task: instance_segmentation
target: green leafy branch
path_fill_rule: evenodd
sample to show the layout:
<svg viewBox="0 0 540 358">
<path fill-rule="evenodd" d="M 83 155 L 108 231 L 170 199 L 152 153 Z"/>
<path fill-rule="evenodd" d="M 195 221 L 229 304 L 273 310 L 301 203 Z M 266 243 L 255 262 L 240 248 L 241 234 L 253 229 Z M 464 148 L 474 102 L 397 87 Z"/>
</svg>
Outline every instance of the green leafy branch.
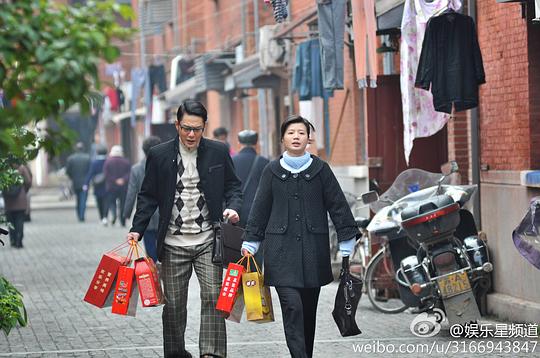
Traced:
<svg viewBox="0 0 540 358">
<path fill-rule="evenodd" d="M 0 276 L 0 328 L 5 334 L 7 336 L 13 328 L 19 325 L 23 327 L 27 325 L 28 320 L 27 313 L 23 300 L 23 295 L 10 283 L 3 277 Z"/>
</svg>

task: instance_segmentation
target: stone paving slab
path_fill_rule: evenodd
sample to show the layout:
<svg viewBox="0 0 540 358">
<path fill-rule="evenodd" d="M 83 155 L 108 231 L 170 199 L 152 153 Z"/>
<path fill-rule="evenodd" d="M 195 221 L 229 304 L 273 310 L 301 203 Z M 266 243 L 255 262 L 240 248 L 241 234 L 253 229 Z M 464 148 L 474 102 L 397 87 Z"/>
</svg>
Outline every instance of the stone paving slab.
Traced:
<svg viewBox="0 0 540 358">
<path fill-rule="evenodd" d="M 0 248 L 0 273 L 10 280 L 23 293 L 30 320 L 29 327 L 14 329 L 8 338 L 0 334 L 0 357 L 162 357 L 161 307 L 143 308 L 139 306 L 136 317 L 125 317 L 112 314 L 109 309 L 99 309 L 86 303 L 82 299 L 102 254 L 122 242 L 127 229 L 119 227 L 104 227 L 98 223 L 96 208 L 89 208 L 87 223 L 77 223 L 74 210 L 39 210 L 33 213 L 31 223 L 27 223 L 25 228 L 24 249 Z M 345 338 L 341 337 L 332 319 L 331 314 L 337 283 L 322 288 L 319 304 L 314 357 L 350 357 L 363 356 L 388 357 L 389 353 L 371 354 L 355 352 L 358 346 L 380 343 L 397 345 L 401 344 L 446 343 L 455 340 L 445 331 L 433 338 L 417 338 L 410 332 L 409 325 L 415 316 L 407 312 L 394 315 L 385 315 L 373 310 L 366 296 L 362 298 L 356 318 L 363 332 L 360 336 Z M 279 302 L 272 289 L 276 322 L 262 324 L 228 322 L 228 357 L 289 357 L 284 337 Z M 194 276 L 190 283 L 186 348 L 196 356 L 198 352 L 199 302 L 199 288 Z M 492 353 L 491 357 L 505 357 L 532 356 L 523 353 L 502 354 Z M 421 356 L 425 354 L 391 354 L 392 357 Z M 473 357 L 479 354 L 463 353 L 462 357 Z M 430 356 L 441 357 L 446 355 L 433 352 Z M 495 323 L 494 319 L 482 322 Z"/>
</svg>

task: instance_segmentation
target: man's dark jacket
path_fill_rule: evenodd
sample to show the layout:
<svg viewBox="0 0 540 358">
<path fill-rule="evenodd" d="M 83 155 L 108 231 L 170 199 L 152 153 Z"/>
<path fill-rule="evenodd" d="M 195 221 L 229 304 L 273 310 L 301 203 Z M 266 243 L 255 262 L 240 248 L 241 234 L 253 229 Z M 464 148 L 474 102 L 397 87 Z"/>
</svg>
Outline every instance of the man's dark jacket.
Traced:
<svg viewBox="0 0 540 358">
<path fill-rule="evenodd" d="M 278 159 L 271 162 L 264 169 L 246 229 L 245 241 L 263 241 L 264 249 L 264 280 L 266 285 L 275 286 L 308 288 L 320 287 L 333 281 L 330 257 L 329 236 L 327 213 L 329 213 L 337 232 L 338 241 L 343 241 L 358 237 L 360 233 L 349 206 L 336 178 L 327 163 L 312 155 L 313 161 L 309 168 L 299 174 L 292 174 L 281 166 Z"/>
<path fill-rule="evenodd" d="M 86 176 L 88 172 L 91 163 L 90 156 L 86 153 L 80 152 L 76 152 L 68 157 L 66 167 L 66 173 L 71 180 L 72 184 L 74 190 L 81 190 L 84 184 Z"/>
<path fill-rule="evenodd" d="M 255 149 L 249 146 L 244 148 L 236 155 L 232 158 L 235 167 L 236 173 L 242 183 L 243 193 L 243 204 L 240 214 L 240 220 L 239 225 L 245 228 L 249 215 L 262 172 L 265 166 L 269 163 L 269 159 L 257 155 Z M 252 172 L 251 178 L 246 187 L 246 182 L 249 176 L 250 172 Z M 254 160 L 258 157 L 257 161 Z"/>
<path fill-rule="evenodd" d="M 428 22 L 424 39 L 416 77 L 415 86 L 427 90 L 431 89 L 435 111 L 451 113 L 453 102 L 456 111 L 461 111 L 478 106 L 478 85 L 485 83 L 485 76 L 480 48 L 477 37 L 475 24 L 471 17 L 451 11 L 432 18 Z"/>
<path fill-rule="evenodd" d="M 179 138 L 171 140 L 151 148 L 147 157 L 145 175 L 142 186 L 137 198 L 137 207 L 130 232 L 138 232 L 142 236 L 156 208 L 159 208 L 158 242 L 157 243 L 158 257 L 161 261 L 163 253 L 163 245 L 171 217 L 175 196 L 178 168 Z M 222 218 L 223 208 L 225 202 L 225 207 L 239 212 L 242 204 L 241 184 L 235 173 L 234 167 L 226 146 L 222 143 L 202 138 L 198 147 L 197 160 L 197 168 L 200 179 L 200 185 L 208 207 L 211 221 L 216 222 Z"/>
</svg>

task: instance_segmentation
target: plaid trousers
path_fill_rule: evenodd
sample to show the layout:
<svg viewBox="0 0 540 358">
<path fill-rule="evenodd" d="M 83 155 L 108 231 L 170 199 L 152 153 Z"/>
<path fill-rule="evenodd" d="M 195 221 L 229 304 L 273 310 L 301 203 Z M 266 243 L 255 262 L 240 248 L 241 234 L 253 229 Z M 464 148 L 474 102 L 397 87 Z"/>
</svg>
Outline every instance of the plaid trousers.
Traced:
<svg viewBox="0 0 540 358">
<path fill-rule="evenodd" d="M 187 315 L 188 284 L 194 268 L 200 287 L 201 309 L 201 317 L 199 337 L 200 356 L 207 354 L 219 357 L 226 357 L 226 330 L 225 321 L 221 314 L 215 309 L 221 288 L 223 271 L 221 266 L 213 264 L 211 260 L 213 243 L 211 242 L 187 247 L 180 247 L 165 245 L 164 249 L 165 253 L 162 262 L 162 278 L 164 286 L 165 303 L 162 316 L 163 328 L 164 350 L 165 357 L 169 358 L 191 357 L 185 349 L 185 335 Z"/>
</svg>

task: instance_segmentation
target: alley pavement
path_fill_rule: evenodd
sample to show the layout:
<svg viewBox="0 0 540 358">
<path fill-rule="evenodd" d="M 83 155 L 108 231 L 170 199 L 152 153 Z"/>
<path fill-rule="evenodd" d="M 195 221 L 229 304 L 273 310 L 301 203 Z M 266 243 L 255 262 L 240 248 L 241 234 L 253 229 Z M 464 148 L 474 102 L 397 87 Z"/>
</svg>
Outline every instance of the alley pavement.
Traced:
<svg viewBox="0 0 540 358">
<path fill-rule="evenodd" d="M 74 209 L 68 209 L 69 201 L 65 205 L 48 207 L 42 203 L 32 214 L 32 222 L 25 224 L 24 249 L 15 249 L 8 246 L 0 247 L 0 273 L 13 283 L 23 294 L 29 317 L 28 327 L 14 329 L 8 337 L 0 333 L 0 357 L 162 357 L 162 344 L 161 307 L 143 308 L 139 305 L 136 317 L 125 317 L 112 314 L 109 309 L 99 309 L 82 300 L 102 254 L 123 241 L 128 228 L 113 226 L 104 227 L 98 221 L 96 208 L 88 208 L 86 223 L 77 222 Z M 431 338 L 418 338 L 411 333 L 409 326 L 415 316 L 409 312 L 392 315 L 385 315 L 374 310 L 366 296 L 362 296 L 356 319 L 363 334 L 353 337 L 341 338 L 331 315 L 337 282 L 322 288 L 318 310 L 314 357 L 355 357 L 359 356 L 394 357 L 443 356 L 443 347 L 451 347 L 447 352 L 466 357 L 479 356 L 478 343 L 484 340 L 455 339 L 445 330 Z M 279 302 L 273 290 L 275 322 L 260 324 L 245 321 L 245 316 L 242 323 L 227 322 L 228 342 L 228 357 L 289 357 L 283 330 Z M 186 346 L 194 357 L 198 356 L 199 312 L 198 285 L 194 274 L 190 284 Z M 531 352 L 532 342 L 526 353 L 523 349 L 510 352 L 484 351 L 487 356 L 496 357 L 540 356 L 540 347 Z M 509 338 L 503 340 L 515 345 L 531 341 L 538 343 L 538 338 Z M 418 344 L 425 344 L 436 348 L 430 353 L 417 351 Z M 482 323 L 494 325 L 503 323 L 486 318 Z M 407 353 L 388 353 L 391 345 L 394 352 L 406 348 Z M 495 345 L 499 341 L 490 341 Z"/>
</svg>

